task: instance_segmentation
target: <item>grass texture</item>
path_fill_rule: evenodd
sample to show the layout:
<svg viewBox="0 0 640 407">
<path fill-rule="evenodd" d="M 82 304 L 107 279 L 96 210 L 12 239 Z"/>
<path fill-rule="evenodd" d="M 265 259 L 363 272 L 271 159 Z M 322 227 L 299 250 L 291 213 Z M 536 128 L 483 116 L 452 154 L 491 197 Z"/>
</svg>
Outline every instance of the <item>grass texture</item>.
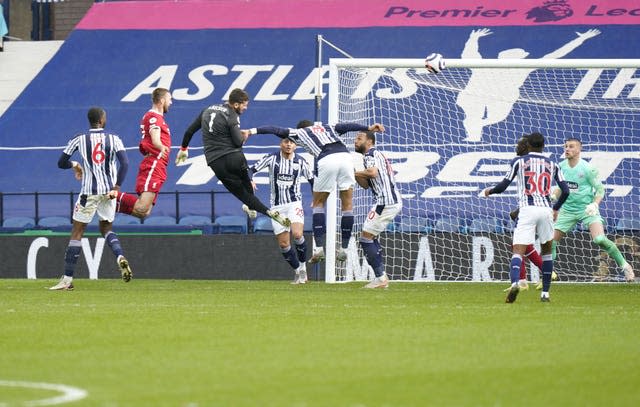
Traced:
<svg viewBox="0 0 640 407">
<path fill-rule="evenodd" d="M 5 385 L 9 381 L 62 384 L 87 391 L 83 399 L 58 405 L 115 407 L 126 406 L 168 406 L 193 407 L 224 406 L 333 407 L 452 406 L 636 406 L 640 397 L 640 284 L 557 284 L 552 287 L 551 303 L 540 303 L 536 290 L 522 292 L 515 304 L 504 304 L 503 285 L 488 283 L 392 283 L 387 290 L 364 290 L 361 283 L 331 285 L 315 282 L 299 287 L 280 281 L 212 281 L 132 280 L 128 285 L 118 280 L 74 280 L 75 291 L 52 292 L 45 289 L 56 281 L 0 279 L 0 406 L 46 405 L 38 402 L 61 394 L 55 390 Z"/>
</svg>

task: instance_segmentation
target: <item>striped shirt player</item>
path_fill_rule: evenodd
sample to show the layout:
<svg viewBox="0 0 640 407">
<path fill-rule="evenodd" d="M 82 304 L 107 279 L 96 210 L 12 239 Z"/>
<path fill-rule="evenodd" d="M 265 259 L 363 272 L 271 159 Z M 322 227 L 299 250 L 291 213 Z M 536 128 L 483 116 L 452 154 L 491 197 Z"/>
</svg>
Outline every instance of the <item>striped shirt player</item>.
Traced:
<svg viewBox="0 0 640 407">
<path fill-rule="evenodd" d="M 58 283 L 49 290 L 72 290 L 74 270 L 81 250 L 81 240 L 87 225 L 91 222 L 95 214 L 98 213 L 100 232 L 116 257 L 122 278 L 126 282 L 130 281 L 132 273 L 117 236 L 112 230 L 112 223 L 115 217 L 116 203 L 112 194 L 118 191 L 123 182 L 128 169 L 128 160 L 124 146 L 119 136 L 104 131 L 106 120 L 106 113 L 101 107 L 91 107 L 88 112 L 87 117 L 91 127 L 89 131 L 78 135 L 71 139 L 59 158 L 58 167 L 62 169 L 74 169 L 77 179 L 81 179 L 81 190 L 73 212 L 73 222 L 70 239 L 65 252 L 65 263 L 64 274 Z M 76 151 L 82 158 L 82 164 L 69 160 Z"/>
<path fill-rule="evenodd" d="M 128 169 L 128 160 L 122 140 L 117 135 L 105 132 L 103 128 L 92 128 L 88 132 L 78 135 L 69 141 L 58 163 L 59 168 L 65 169 L 80 164 L 71 162 L 70 157 L 77 151 L 82 158 L 82 177 L 80 194 L 74 210 L 73 219 L 83 223 L 90 223 L 97 210 L 100 220 L 113 221 L 115 214 L 115 201 L 108 197 L 108 193 L 121 185 Z"/>
<path fill-rule="evenodd" d="M 375 148 L 376 137 L 374 132 L 369 131 L 365 132 L 358 132 L 354 140 L 355 151 L 363 155 L 363 170 L 355 172 L 355 178 L 360 186 L 371 191 L 374 199 L 374 204 L 369 212 L 362 228 L 360 243 L 368 262 L 372 267 L 376 277 L 364 287 L 369 288 L 386 288 L 388 284 L 388 278 L 384 270 L 383 251 L 378 239 L 379 234 L 384 231 L 402 209 L 402 199 L 395 180 L 394 172 L 388 160 L 380 151 Z"/>
<path fill-rule="evenodd" d="M 513 235 L 513 255 L 511 263 L 510 276 L 512 285 L 507 295 L 506 302 L 510 303 L 514 302 L 519 291 L 518 283 L 522 259 L 528 245 L 533 244 L 537 235 L 541 244 L 543 282 L 541 301 L 548 301 L 553 265 L 551 252 L 554 233 L 554 227 L 553 223 L 558 211 L 569 196 L 569 188 L 561 170 L 557 164 L 542 154 L 544 146 L 544 136 L 538 132 L 527 135 L 530 148 L 528 154 L 513 159 L 509 171 L 503 180 L 493 188 L 487 188 L 484 192 L 485 196 L 503 192 L 513 180 L 517 179 L 518 198 L 520 211 Z M 553 181 L 558 185 L 562 192 L 556 203 L 551 205 L 550 195 Z"/>
<path fill-rule="evenodd" d="M 279 151 L 264 156 L 249 169 L 250 176 L 266 168 L 269 172 L 270 194 L 271 211 L 277 211 L 281 215 L 291 220 L 289 228 L 272 219 L 272 227 L 278 241 L 282 255 L 295 272 L 293 284 L 303 284 L 307 282 L 307 276 L 305 262 L 307 257 L 306 252 L 306 242 L 303 234 L 304 224 L 304 211 L 302 203 L 301 186 L 301 179 L 305 177 L 312 186 L 314 177 L 310 166 L 303 157 L 295 153 L 297 146 L 293 140 L 286 138 L 281 140 Z M 295 251 L 291 245 L 291 236 L 295 244 Z"/>
<path fill-rule="evenodd" d="M 339 123 L 334 126 L 318 122 L 314 123 L 308 120 L 301 120 L 295 129 L 267 126 L 251 129 L 251 134 L 274 134 L 281 138 L 289 138 L 305 148 L 315 159 L 314 166 L 315 178 L 313 186 L 313 232 L 317 247 L 310 262 L 314 263 L 323 259 L 326 230 L 326 223 L 325 204 L 330 193 L 336 186 L 340 192 L 341 206 L 341 248 L 337 254 L 337 260 L 342 261 L 346 260 L 346 250 L 351 236 L 354 220 L 352 207 L 353 187 L 355 183 L 353 163 L 351 156 L 346 146 L 340 139 L 340 135 L 352 131 L 384 131 L 384 127 L 377 123 L 371 126 L 366 126 L 354 123 Z"/>
</svg>

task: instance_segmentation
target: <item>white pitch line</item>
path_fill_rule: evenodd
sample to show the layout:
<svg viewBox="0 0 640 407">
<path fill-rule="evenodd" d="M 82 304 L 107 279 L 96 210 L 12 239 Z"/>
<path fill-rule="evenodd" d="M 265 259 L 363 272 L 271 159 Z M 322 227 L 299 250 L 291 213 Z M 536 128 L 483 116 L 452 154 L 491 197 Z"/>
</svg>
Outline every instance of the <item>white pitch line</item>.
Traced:
<svg viewBox="0 0 640 407">
<path fill-rule="evenodd" d="M 60 384 L 19 381 L 10 381 L 0 380 L 0 386 L 11 387 L 19 387 L 50 390 L 61 392 L 61 395 L 45 399 L 25 401 L 22 405 L 29 406 L 46 406 L 62 404 L 80 400 L 88 396 L 88 392 L 82 389 Z"/>
</svg>

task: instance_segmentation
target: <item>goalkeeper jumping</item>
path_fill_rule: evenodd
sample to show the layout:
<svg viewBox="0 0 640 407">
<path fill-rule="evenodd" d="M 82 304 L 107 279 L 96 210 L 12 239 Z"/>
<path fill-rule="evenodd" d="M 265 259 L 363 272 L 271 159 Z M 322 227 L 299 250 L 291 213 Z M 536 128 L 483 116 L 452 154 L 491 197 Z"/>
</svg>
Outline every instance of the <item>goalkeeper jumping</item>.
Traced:
<svg viewBox="0 0 640 407">
<path fill-rule="evenodd" d="M 609 254 L 623 271 L 626 281 L 630 282 L 634 281 L 635 277 L 632 267 L 626 260 L 614 242 L 608 239 L 604 232 L 603 219 L 599 213 L 599 205 L 604 196 L 604 186 L 599 178 L 597 169 L 580 157 L 582 146 L 581 141 L 575 138 L 570 138 L 564 143 L 565 159 L 559 165 L 570 188 L 570 194 L 560 211 L 554 227 L 554 240 L 552 248 L 552 255 L 555 260 L 557 243 L 579 222 L 588 227 L 594 243 Z M 559 190 L 555 190 L 554 197 L 558 194 Z"/>
</svg>

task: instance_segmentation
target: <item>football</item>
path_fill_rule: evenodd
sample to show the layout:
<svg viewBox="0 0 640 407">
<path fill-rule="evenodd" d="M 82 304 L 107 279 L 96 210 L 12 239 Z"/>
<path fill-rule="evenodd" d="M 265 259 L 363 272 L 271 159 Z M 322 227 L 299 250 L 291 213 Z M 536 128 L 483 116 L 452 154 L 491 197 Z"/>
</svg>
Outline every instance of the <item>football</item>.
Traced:
<svg viewBox="0 0 640 407">
<path fill-rule="evenodd" d="M 438 73 L 445 68 L 445 59 L 441 54 L 437 53 L 432 53 L 426 57 L 425 62 L 425 66 L 428 71 L 432 73 Z"/>
</svg>

